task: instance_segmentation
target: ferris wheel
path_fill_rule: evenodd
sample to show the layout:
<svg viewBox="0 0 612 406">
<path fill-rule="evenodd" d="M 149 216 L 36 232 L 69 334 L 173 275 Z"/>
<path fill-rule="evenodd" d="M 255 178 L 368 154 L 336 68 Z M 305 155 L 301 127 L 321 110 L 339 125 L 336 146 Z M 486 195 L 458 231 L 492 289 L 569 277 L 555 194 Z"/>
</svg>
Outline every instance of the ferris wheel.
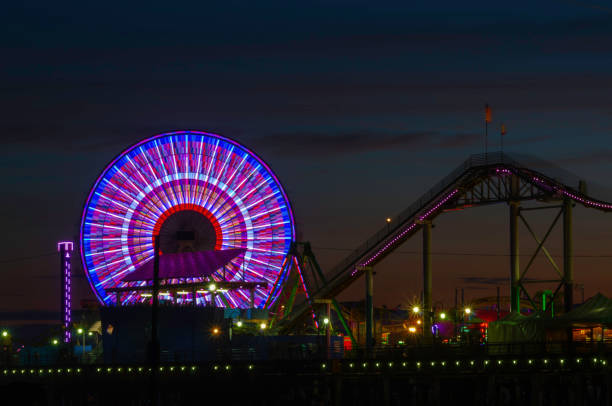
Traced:
<svg viewBox="0 0 612 406">
<path fill-rule="evenodd" d="M 80 242 L 82 263 L 91 286 L 101 302 L 107 305 L 117 302 L 110 291 L 124 285 L 126 277 L 153 259 L 155 235 L 159 235 L 161 255 L 186 249 L 192 251 L 216 251 L 241 249 L 241 255 L 234 257 L 228 264 L 211 275 L 208 281 L 260 281 L 266 283 L 250 294 L 239 290 L 220 292 L 213 297 L 215 305 L 221 307 L 243 308 L 253 304 L 260 308 L 274 301 L 279 281 L 285 276 L 288 265 L 286 258 L 295 234 L 293 217 L 289 201 L 277 177 L 257 155 L 235 141 L 218 135 L 195 131 L 181 131 L 152 136 L 125 150 L 106 167 L 95 183 L 86 201 L 81 219 Z M 123 298 L 122 304 L 147 302 L 147 295 L 136 291 Z M 181 233 L 188 238 L 181 239 Z"/>
</svg>

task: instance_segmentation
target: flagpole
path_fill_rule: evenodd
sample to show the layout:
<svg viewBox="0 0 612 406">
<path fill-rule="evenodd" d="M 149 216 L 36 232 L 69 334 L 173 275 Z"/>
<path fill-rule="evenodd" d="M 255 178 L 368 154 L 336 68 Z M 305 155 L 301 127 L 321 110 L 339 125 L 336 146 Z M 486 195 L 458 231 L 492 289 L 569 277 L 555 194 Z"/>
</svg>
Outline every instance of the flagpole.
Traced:
<svg viewBox="0 0 612 406">
<path fill-rule="evenodd" d="M 488 158 L 488 124 L 491 120 L 491 111 L 489 105 L 487 104 L 489 103 L 485 104 L 485 160 L 489 159 Z"/>
<path fill-rule="evenodd" d="M 488 122 L 489 121 L 485 120 L 485 160 L 487 160 L 488 152 Z"/>
</svg>

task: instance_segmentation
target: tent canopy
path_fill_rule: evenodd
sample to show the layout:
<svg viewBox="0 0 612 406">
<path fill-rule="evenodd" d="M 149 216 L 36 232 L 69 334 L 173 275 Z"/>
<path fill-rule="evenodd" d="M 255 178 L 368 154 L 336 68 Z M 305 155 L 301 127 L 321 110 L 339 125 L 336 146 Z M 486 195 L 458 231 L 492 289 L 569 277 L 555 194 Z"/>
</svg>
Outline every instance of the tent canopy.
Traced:
<svg viewBox="0 0 612 406">
<path fill-rule="evenodd" d="M 598 293 L 576 308 L 575 308 L 569 312 L 558 317 L 558 321 L 574 323 L 589 323 L 612 324 L 612 301 L 602 294 Z"/>
</svg>

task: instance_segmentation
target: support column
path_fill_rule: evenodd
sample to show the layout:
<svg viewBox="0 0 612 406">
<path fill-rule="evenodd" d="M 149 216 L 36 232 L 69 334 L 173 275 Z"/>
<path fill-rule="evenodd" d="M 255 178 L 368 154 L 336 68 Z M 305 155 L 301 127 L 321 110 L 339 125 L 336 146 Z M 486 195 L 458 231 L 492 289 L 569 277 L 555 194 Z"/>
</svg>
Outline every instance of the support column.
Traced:
<svg viewBox="0 0 612 406">
<path fill-rule="evenodd" d="M 510 281 L 510 311 L 520 313 L 520 274 L 519 251 L 519 244 L 518 223 L 520 206 L 520 202 L 510 202 Z"/>
<path fill-rule="evenodd" d="M 326 342 L 326 359 L 330 359 L 331 347 L 331 300 L 327 300 L 325 304 L 326 308 L 326 317 L 328 321 L 325 326 Z"/>
<path fill-rule="evenodd" d="M 564 290 L 564 308 L 565 312 L 569 312 L 573 306 L 573 290 L 574 286 L 573 273 L 573 248 L 572 225 L 572 207 L 573 203 L 571 199 L 565 198 L 564 202 L 563 225 L 563 268 Z"/>
<path fill-rule="evenodd" d="M 432 317 L 433 315 L 432 306 L 432 277 L 431 254 L 431 233 L 432 225 L 430 221 L 423 224 L 423 245 L 422 243 L 423 256 L 422 260 L 423 266 L 423 330 L 424 336 L 431 336 Z"/>
<path fill-rule="evenodd" d="M 365 320 L 366 326 L 366 348 L 369 352 L 373 346 L 373 333 L 374 329 L 373 320 L 373 272 L 372 267 L 367 267 L 365 270 L 366 298 Z"/>
</svg>

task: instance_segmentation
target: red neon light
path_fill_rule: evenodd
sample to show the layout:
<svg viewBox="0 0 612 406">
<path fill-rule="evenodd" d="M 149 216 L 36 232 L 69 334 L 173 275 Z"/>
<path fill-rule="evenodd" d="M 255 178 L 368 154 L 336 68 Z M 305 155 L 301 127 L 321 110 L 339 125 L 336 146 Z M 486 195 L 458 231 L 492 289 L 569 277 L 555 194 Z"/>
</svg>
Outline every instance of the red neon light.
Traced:
<svg viewBox="0 0 612 406">
<path fill-rule="evenodd" d="M 221 228 L 217 220 L 209 211 L 202 207 L 195 204 L 184 203 L 186 204 L 179 204 L 172 207 L 163 213 L 156 222 L 153 230 L 152 239 L 152 244 L 154 244 L 154 239 L 156 235 L 158 235 L 165 220 L 173 214 L 182 211 L 186 211 L 188 210 L 195 211 L 203 215 L 210 221 L 214 228 L 216 237 L 215 245 L 214 249 L 219 251 L 222 247 L 222 242 L 223 238 Z"/>
</svg>

